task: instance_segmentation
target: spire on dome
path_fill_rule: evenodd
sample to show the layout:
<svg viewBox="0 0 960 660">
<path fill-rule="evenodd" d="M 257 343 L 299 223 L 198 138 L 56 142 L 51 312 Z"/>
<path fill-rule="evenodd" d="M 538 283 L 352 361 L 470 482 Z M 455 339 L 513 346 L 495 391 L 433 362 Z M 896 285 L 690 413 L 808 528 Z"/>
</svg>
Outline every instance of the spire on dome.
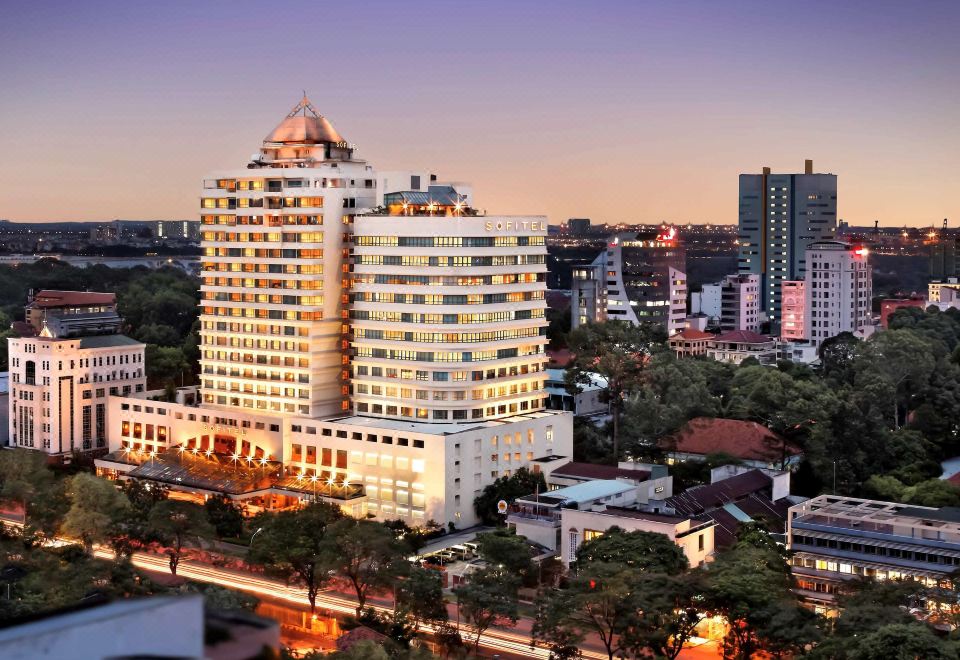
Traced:
<svg viewBox="0 0 960 660">
<path fill-rule="evenodd" d="M 287 144 L 321 144 L 346 145 L 346 141 L 323 115 L 318 112 L 304 92 L 303 97 L 280 124 L 264 139 L 264 143 Z"/>
<path fill-rule="evenodd" d="M 318 112 L 309 99 L 304 89 L 302 98 L 296 106 L 288 113 L 287 117 L 290 118 L 295 117 L 298 113 L 302 111 L 304 117 L 306 117 L 308 109 L 316 118 L 323 118 L 323 116 Z"/>
</svg>

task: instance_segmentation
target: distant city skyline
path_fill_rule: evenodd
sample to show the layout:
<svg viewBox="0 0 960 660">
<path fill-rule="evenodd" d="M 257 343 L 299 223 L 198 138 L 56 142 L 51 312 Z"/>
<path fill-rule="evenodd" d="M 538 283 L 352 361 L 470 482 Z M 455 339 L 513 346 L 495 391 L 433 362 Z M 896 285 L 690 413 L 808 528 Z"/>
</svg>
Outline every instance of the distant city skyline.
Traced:
<svg viewBox="0 0 960 660">
<path fill-rule="evenodd" d="M 171 2 L 147 6 L 95 0 L 81 7 L 60 1 L 12 6 L 0 27 L 0 56 L 9 64 L 0 71 L 0 132 L 5 156 L 0 162 L 0 218 L 23 221 L 198 218 L 196 182 L 205 172 L 233 163 L 241 167 L 305 90 L 323 114 L 379 170 L 413 165 L 433 169 L 443 178 L 473 182 L 478 206 L 490 212 L 546 214 L 554 225 L 573 217 L 589 217 L 596 223 L 737 223 L 737 176 L 769 166 L 776 172 L 801 172 L 805 158 L 814 159 L 817 171 L 838 174 L 838 217 L 854 225 L 923 226 L 960 223 L 955 174 L 960 168 L 960 128 L 952 115 L 960 94 L 957 69 L 960 47 L 951 34 L 960 14 L 956 3 L 924 2 L 921 7 L 888 2 L 810 3 L 773 6 L 757 2 L 694 2 L 506 3 L 459 5 L 455 16 L 443 2 L 335 6 L 290 1 L 274 5 Z"/>
</svg>

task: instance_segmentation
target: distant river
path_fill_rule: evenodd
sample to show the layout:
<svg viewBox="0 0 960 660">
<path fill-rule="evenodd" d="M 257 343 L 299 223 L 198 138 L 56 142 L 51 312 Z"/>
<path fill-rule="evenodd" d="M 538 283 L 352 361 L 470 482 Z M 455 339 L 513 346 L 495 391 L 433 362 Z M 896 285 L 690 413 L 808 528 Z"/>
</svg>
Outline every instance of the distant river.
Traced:
<svg viewBox="0 0 960 660">
<path fill-rule="evenodd" d="M 139 266 L 145 266 L 151 268 L 157 268 L 168 265 L 177 267 L 188 272 L 198 272 L 200 258 L 196 256 L 166 256 L 144 257 L 121 257 L 73 256 L 65 255 L 60 257 L 62 261 L 78 267 L 85 267 L 90 265 L 101 264 L 114 268 L 131 268 Z"/>
</svg>

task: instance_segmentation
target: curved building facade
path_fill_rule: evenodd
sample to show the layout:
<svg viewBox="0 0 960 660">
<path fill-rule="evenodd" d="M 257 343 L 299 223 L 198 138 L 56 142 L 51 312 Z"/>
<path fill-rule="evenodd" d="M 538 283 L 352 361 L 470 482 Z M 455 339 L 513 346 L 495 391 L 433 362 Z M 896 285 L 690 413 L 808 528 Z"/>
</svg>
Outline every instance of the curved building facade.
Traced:
<svg viewBox="0 0 960 660">
<path fill-rule="evenodd" d="M 546 352 L 546 219 L 542 217 L 486 217 L 446 214 L 443 205 L 434 204 L 433 215 L 364 215 L 355 220 L 351 303 L 353 405 L 356 414 L 436 423 L 499 419 L 545 408 Z"/>
</svg>

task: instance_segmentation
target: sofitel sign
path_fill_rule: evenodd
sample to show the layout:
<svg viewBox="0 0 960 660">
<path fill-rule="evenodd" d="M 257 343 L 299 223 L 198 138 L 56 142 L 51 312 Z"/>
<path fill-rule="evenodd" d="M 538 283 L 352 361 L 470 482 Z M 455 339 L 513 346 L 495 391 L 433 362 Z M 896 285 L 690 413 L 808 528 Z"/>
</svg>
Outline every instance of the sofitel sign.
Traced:
<svg viewBox="0 0 960 660">
<path fill-rule="evenodd" d="M 533 231 L 547 231 L 547 221 L 513 220 L 506 220 L 504 221 L 487 221 L 485 224 L 485 231 L 508 231 L 512 230 Z"/>
</svg>

